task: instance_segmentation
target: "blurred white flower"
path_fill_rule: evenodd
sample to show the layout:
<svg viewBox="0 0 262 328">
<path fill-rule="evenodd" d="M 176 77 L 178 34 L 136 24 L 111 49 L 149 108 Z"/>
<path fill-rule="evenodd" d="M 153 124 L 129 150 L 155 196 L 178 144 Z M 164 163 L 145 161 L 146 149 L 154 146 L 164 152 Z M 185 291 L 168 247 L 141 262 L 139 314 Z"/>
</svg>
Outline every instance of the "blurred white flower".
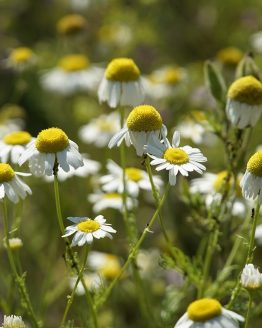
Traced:
<svg viewBox="0 0 262 328">
<path fill-rule="evenodd" d="M 89 268 L 94 271 L 101 275 L 103 277 L 109 279 L 113 279 L 119 275 L 121 270 L 121 265 L 120 261 L 118 257 L 112 254 L 94 251 L 90 251 L 92 252 L 89 252 L 87 263 Z"/>
<path fill-rule="evenodd" d="M 36 62 L 37 57 L 31 49 L 27 47 L 19 47 L 14 49 L 10 52 L 9 56 L 6 61 L 6 65 L 18 71 L 23 71 L 33 66 Z"/>
<path fill-rule="evenodd" d="M 256 289 L 261 287 L 262 285 L 262 275 L 257 268 L 254 267 L 254 265 L 249 263 L 250 264 L 246 264 L 241 274 L 241 285 L 246 288 L 249 289 Z"/>
<path fill-rule="evenodd" d="M 4 317 L 4 321 L 2 325 L 3 325 L 2 328 L 26 328 L 26 326 L 21 316 L 12 315 L 8 316 L 5 315 Z"/>
<path fill-rule="evenodd" d="M 95 273 L 85 273 L 83 276 L 86 287 L 91 291 L 94 291 L 100 288 L 103 284 L 103 279 L 99 274 Z M 79 281 L 76 290 L 76 294 L 79 296 L 81 296 L 85 294 L 85 289 L 81 281 Z M 70 277 L 69 282 L 70 289 L 74 290 L 73 289 L 78 279 L 78 277 L 76 276 L 74 277 Z"/>
<path fill-rule="evenodd" d="M 113 136 L 120 128 L 120 116 L 118 112 L 113 112 L 105 116 L 105 114 L 93 119 L 87 124 L 81 127 L 79 131 L 79 136 L 82 141 L 89 144 L 93 144 L 98 147 L 104 147 L 108 145 L 108 143 Z"/>
<path fill-rule="evenodd" d="M 137 168 L 133 167 L 127 167 L 125 169 L 126 185 L 126 189 L 127 193 L 133 197 L 137 197 L 139 193 L 139 189 L 146 190 L 151 190 L 151 184 L 147 172 Z M 100 182 L 102 185 L 102 189 L 106 192 L 116 192 L 121 194 L 123 191 L 123 172 L 122 168 L 113 161 L 108 159 L 107 168 L 110 174 L 105 175 L 100 178 Z M 156 188 L 159 189 L 163 183 L 159 176 L 154 176 L 153 178 Z"/>
<path fill-rule="evenodd" d="M 89 195 L 88 198 L 89 202 L 94 204 L 93 207 L 93 212 L 98 213 L 105 209 L 110 208 L 116 209 L 122 212 L 123 208 L 123 198 L 121 194 L 115 193 L 103 193 L 99 191 L 97 192 Z M 126 201 L 127 209 L 131 209 L 137 206 L 137 200 L 127 197 Z"/>
<path fill-rule="evenodd" d="M 258 53 L 262 53 L 262 31 L 259 31 L 251 35 L 250 40 L 251 45 L 254 50 Z"/>
</svg>

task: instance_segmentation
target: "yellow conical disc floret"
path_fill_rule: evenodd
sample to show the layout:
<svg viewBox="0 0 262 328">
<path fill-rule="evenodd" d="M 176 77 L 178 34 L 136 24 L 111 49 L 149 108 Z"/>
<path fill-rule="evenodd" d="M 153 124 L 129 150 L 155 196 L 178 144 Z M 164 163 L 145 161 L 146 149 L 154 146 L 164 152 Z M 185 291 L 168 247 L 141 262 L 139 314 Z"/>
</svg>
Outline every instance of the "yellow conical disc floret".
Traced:
<svg viewBox="0 0 262 328">
<path fill-rule="evenodd" d="M 28 61 L 32 58 L 33 54 L 32 50 L 30 48 L 24 47 L 20 47 L 13 50 L 10 55 L 10 59 L 15 63 L 24 63 Z"/>
<path fill-rule="evenodd" d="M 6 144 L 11 145 L 26 145 L 32 138 L 30 134 L 28 132 L 24 131 L 15 131 L 17 132 L 13 132 L 5 136 L 3 140 Z"/>
<path fill-rule="evenodd" d="M 233 47 L 226 47 L 228 48 L 221 49 L 217 54 L 217 56 L 218 60 L 224 64 L 229 65 L 237 65 L 243 57 L 243 55 L 242 51 L 237 48 Z"/>
<path fill-rule="evenodd" d="M 247 170 L 254 175 L 258 177 L 262 177 L 262 150 L 260 150 L 254 154 L 249 160 L 247 164 Z"/>
<path fill-rule="evenodd" d="M 229 175 L 228 171 L 222 171 L 218 173 L 217 174 L 215 181 L 213 182 L 213 186 L 216 192 L 220 193 L 224 191 L 224 190 L 228 191 L 233 186 L 234 180 L 232 176 L 229 179 Z M 240 184 L 239 179 L 237 179 L 235 188 L 236 194 L 237 196 L 241 197 L 242 194 Z"/>
<path fill-rule="evenodd" d="M 88 67 L 90 63 L 89 62 L 88 58 L 85 56 L 83 55 L 74 54 L 63 57 L 59 62 L 59 66 L 65 71 L 71 72 L 74 71 L 79 71 L 84 69 Z"/>
<path fill-rule="evenodd" d="M 63 150 L 69 145 L 69 141 L 68 137 L 63 130 L 62 130 L 58 128 L 51 128 L 43 130 L 37 136 L 35 145 L 38 151 L 44 153 L 55 153 Z"/>
<path fill-rule="evenodd" d="M 71 15 L 67 15 L 63 17 L 58 21 L 57 26 L 57 31 L 61 34 L 67 35 L 68 34 L 72 34 L 80 31 L 83 30 L 87 23 L 85 18 L 82 16 L 77 14 L 73 14 Z"/>
<path fill-rule="evenodd" d="M 170 163 L 178 165 L 184 164 L 188 162 L 189 161 L 189 157 L 187 153 L 183 150 L 179 148 L 168 148 L 164 153 L 164 159 L 165 159 Z"/>
<path fill-rule="evenodd" d="M 0 164 L 0 183 L 7 182 L 13 179 L 15 175 L 15 173 L 11 166 L 9 164 L 1 163 Z"/>
<path fill-rule="evenodd" d="M 78 224 L 77 225 L 78 230 L 79 230 L 86 233 L 91 233 L 98 230 L 100 228 L 100 224 L 96 221 L 90 219 L 86 219 L 88 220 L 81 222 Z"/>
<path fill-rule="evenodd" d="M 108 80 L 124 82 L 134 81 L 139 79 L 140 75 L 140 71 L 139 69 L 133 60 L 129 58 L 116 58 L 111 61 L 108 65 L 105 74 L 106 79 Z"/>
<path fill-rule="evenodd" d="M 151 131 L 160 130 L 163 124 L 162 119 L 160 114 L 153 106 L 147 105 L 142 105 L 135 107 L 130 113 L 127 119 L 127 126 L 131 131 L 135 131 L 139 132 L 144 131 Z"/>
<path fill-rule="evenodd" d="M 179 68 L 173 67 L 166 70 L 164 77 L 163 82 L 171 85 L 175 85 L 176 84 L 182 80 L 183 76 L 182 70 Z"/>
<path fill-rule="evenodd" d="M 228 91 L 228 98 L 229 98 L 236 101 L 250 105 L 261 105 L 262 103 L 262 86 L 261 82 L 256 79 L 252 76 L 248 76 L 240 78 L 239 79 L 234 82 L 233 82 Z"/>
<path fill-rule="evenodd" d="M 125 171 L 127 178 L 130 180 L 137 182 L 141 180 L 143 176 L 142 175 L 142 171 L 139 169 L 131 167 L 127 168 L 126 167 Z"/>
<path fill-rule="evenodd" d="M 192 302 L 187 309 L 187 312 L 190 319 L 194 321 L 206 321 L 220 315 L 222 312 L 222 307 L 220 303 L 216 300 L 214 299 L 205 298 Z"/>
</svg>

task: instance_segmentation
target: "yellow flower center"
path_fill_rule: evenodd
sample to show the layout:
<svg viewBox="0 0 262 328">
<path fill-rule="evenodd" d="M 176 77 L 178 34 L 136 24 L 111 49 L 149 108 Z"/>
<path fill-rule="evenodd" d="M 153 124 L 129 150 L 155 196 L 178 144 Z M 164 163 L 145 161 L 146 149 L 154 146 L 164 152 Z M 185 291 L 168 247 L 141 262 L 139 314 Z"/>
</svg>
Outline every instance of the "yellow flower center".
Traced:
<svg viewBox="0 0 262 328">
<path fill-rule="evenodd" d="M 260 150 L 254 154 L 249 160 L 247 164 L 247 170 L 254 175 L 260 177 L 262 177 L 262 150 Z"/>
<path fill-rule="evenodd" d="M 196 122 L 201 122 L 206 121 L 206 117 L 205 113 L 200 111 L 194 110 L 190 112 L 192 113 L 191 114 L 194 120 L 198 121 Z"/>
<path fill-rule="evenodd" d="M 71 14 L 73 15 L 68 15 L 63 17 L 58 21 L 57 26 L 57 31 L 61 34 L 66 35 L 73 34 L 80 31 L 84 29 L 87 23 L 85 18 L 83 16 L 75 14 Z"/>
<path fill-rule="evenodd" d="M 136 168 L 130 167 L 131 168 L 126 168 L 125 171 L 126 175 L 128 179 L 136 182 L 140 181 L 142 178 L 142 172 L 141 170 Z"/>
<path fill-rule="evenodd" d="M 13 132 L 5 136 L 3 139 L 4 142 L 9 145 L 26 145 L 32 138 L 30 134 L 28 132 L 24 131 L 15 131 L 17 132 Z"/>
<path fill-rule="evenodd" d="M 108 65 L 105 74 L 106 79 L 108 80 L 124 82 L 135 81 L 139 79 L 140 75 L 140 71 L 139 69 L 133 60 L 129 58 L 116 58 L 111 61 Z"/>
<path fill-rule="evenodd" d="M 233 185 L 233 177 L 229 177 L 231 178 L 229 179 L 227 171 L 222 171 L 218 173 L 216 178 L 214 182 L 213 183 L 213 187 L 216 192 L 221 193 L 225 190 L 228 191 Z M 236 195 L 240 198 L 242 194 L 241 190 L 240 183 L 239 179 L 237 179 L 236 184 Z"/>
<path fill-rule="evenodd" d="M 135 131 L 139 132 L 144 131 L 151 131 L 160 130 L 162 126 L 162 119 L 160 114 L 153 106 L 147 105 L 142 105 L 135 107 L 130 113 L 127 119 L 127 126 L 131 131 Z"/>
<path fill-rule="evenodd" d="M 112 122 L 105 121 L 101 119 L 102 120 L 97 121 L 97 123 L 96 123 L 98 127 L 101 131 L 108 132 L 114 132 L 115 128 L 114 130 L 114 124 L 110 123 Z"/>
<path fill-rule="evenodd" d="M 88 220 L 81 222 L 78 224 L 77 225 L 78 230 L 87 233 L 91 233 L 96 231 L 101 228 L 100 227 L 101 225 L 96 221 L 90 219 L 86 219 Z"/>
<path fill-rule="evenodd" d="M 28 61 L 32 58 L 33 54 L 32 50 L 30 48 L 24 47 L 20 47 L 15 49 L 11 52 L 10 57 L 11 61 L 12 61 L 15 63 L 24 63 Z"/>
<path fill-rule="evenodd" d="M 0 183 L 7 182 L 11 180 L 15 177 L 15 173 L 11 166 L 9 164 L 1 163 L 0 164 Z"/>
<path fill-rule="evenodd" d="M 244 103 L 251 105 L 258 105 L 262 104 L 262 86 L 261 82 L 256 79 L 252 76 L 248 76 L 240 78 L 239 79 L 234 82 L 233 82 L 228 91 L 228 97 L 231 99 Z"/>
<path fill-rule="evenodd" d="M 112 279 L 119 275 L 120 271 L 121 271 L 121 267 L 117 257 L 113 255 L 109 254 L 105 256 L 105 261 L 104 265 L 100 268 L 99 268 L 98 272 L 106 278 L 111 279 Z"/>
<path fill-rule="evenodd" d="M 192 302 L 187 309 L 187 312 L 190 319 L 194 321 L 198 321 L 201 322 L 206 321 L 220 315 L 222 312 L 222 307 L 220 303 L 217 301 L 218 300 L 205 298 L 206 299 L 202 299 Z"/>
<path fill-rule="evenodd" d="M 51 128 L 43 130 L 38 134 L 35 145 L 38 151 L 44 153 L 55 153 L 63 150 L 69 145 L 69 141 L 68 137 L 63 130 L 62 130 L 58 128 Z"/>
<path fill-rule="evenodd" d="M 168 148 L 164 153 L 163 158 L 167 160 L 169 162 L 173 164 L 179 165 L 183 164 L 188 163 L 189 159 L 189 157 L 187 153 L 183 150 L 179 148 Z"/>
<path fill-rule="evenodd" d="M 217 56 L 218 60 L 224 64 L 229 65 L 237 65 L 243 57 L 243 55 L 242 51 L 237 48 L 233 47 L 226 47 L 228 48 L 221 49 L 217 54 Z"/>
<path fill-rule="evenodd" d="M 87 57 L 83 55 L 72 54 L 74 55 L 69 55 L 64 57 L 59 61 L 58 66 L 64 70 L 64 71 L 69 72 L 80 71 L 86 69 L 89 65 L 89 61 Z"/>
<path fill-rule="evenodd" d="M 119 199 L 117 198 L 122 199 L 121 195 L 117 193 L 108 193 L 103 196 L 107 199 Z"/>
<path fill-rule="evenodd" d="M 174 85 L 181 81 L 183 76 L 182 72 L 180 68 L 171 68 L 167 70 L 164 77 L 164 82 L 168 84 Z"/>
</svg>

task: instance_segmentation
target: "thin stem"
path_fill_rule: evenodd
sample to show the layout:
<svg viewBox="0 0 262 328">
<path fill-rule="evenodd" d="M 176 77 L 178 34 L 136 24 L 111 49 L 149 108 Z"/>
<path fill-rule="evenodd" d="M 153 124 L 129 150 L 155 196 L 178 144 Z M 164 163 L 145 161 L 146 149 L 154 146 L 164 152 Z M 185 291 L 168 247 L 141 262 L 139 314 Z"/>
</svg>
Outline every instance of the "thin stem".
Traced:
<svg viewBox="0 0 262 328">
<path fill-rule="evenodd" d="M 254 248 L 255 242 L 255 233 L 258 219 L 259 215 L 260 205 L 259 201 L 259 197 L 258 197 L 256 206 L 253 220 L 251 233 L 249 245 L 247 257 L 246 264 L 251 263 L 253 259 L 255 247 Z"/>
<path fill-rule="evenodd" d="M 150 230 L 157 218 L 161 209 L 164 204 L 168 194 L 169 188 L 170 190 L 170 185 L 168 184 L 161 200 L 158 207 L 155 212 L 150 221 L 147 225 L 145 229 L 143 231 L 140 237 L 130 252 L 128 257 L 125 263 L 121 269 L 118 275 L 111 283 L 96 305 L 96 308 L 100 306 L 106 301 L 112 290 L 125 271 L 128 267 L 130 263 L 135 257 L 136 254 L 144 240 L 147 234 L 148 233 L 152 231 Z"/>
<path fill-rule="evenodd" d="M 6 200 L 4 197 L 2 204 L 3 208 L 4 229 L 6 244 L 8 258 L 12 272 L 15 278 L 15 282 L 17 283 L 18 288 L 20 292 L 27 310 L 31 318 L 33 325 L 37 328 L 41 326 L 37 320 L 36 316 L 35 316 L 34 312 L 25 284 L 24 278 L 18 274 L 13 253 L 10 247 L 9 239 L 8 218 L 8 214 Z"/>
<path fill-rule="evenodd" d="M 87 260 L 88 255 L 89 251 L 89 247 L 88 245 L 85 249 L 83 264 L 81 268 L 78 276 L 71 294 L 72 295 L 68 296 L 68 299 L 64 313 L 60 326 L 62 328 L 64 327 L 67 316 L 70 308 L 73 303 L 74 298 L 77 287 L 80 281 L 83 276 L 83 274 Z"/>
<path fill-rule="evenodd" d="M 251 292 L 248 292 L 249 297 L 247 310 L 245 320 L 245 324 L 244 328 L 248 328 L 248 325 L 250 316 L 250 312 L 252 304 L 252 296 Z"/>
<path fill-rule="evenodd" d="M 84 280 L 80 275 L 80 270 L 78 265 L 78 261 L 72 249 L 70 242 L 68 238 L 64 238 L 66 246 L 67 246 L 67 252 L 71 261 L 71 263 L 67 261 L 67 257 L 65 254 L 65 260 L 69 267 L 75 268 L 78 276 L 80 276 L 81 282 L 83 285 L 85 292 L 86 299 L 91 311 L 92 318 L 94 327 L 96 328 L 98 327 L 96 311 L 95 310 L 92 298 Z M 63 234 L 65 229 L 62 216 L 60 199 L 58 182 L 57 173 L 57 168 L 55 165 L 54 170 L 54 186 L 55 200 L 57 216 L 59 226 L 62 234 Z"/>
</svg>

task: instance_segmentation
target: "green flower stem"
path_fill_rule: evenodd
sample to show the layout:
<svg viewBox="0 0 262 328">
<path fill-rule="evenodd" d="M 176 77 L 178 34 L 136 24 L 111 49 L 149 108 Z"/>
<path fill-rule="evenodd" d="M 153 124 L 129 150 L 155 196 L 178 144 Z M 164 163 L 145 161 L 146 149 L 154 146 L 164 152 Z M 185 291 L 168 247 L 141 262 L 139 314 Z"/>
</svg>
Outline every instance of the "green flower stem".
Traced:
<svg viewBox="0 0 262 328">
<path fill-rule="evenodd" d="M 155 185 L 153 180 L 153 176 L 149 158 L 147 155 L 146 162 L 146 167 L 150 182 L 152 190 L 152 192 L 157 208 L 159 205 L 160 199 L 158 191 Z M 161 212 L 160 212 L 158 217 L 159 219 L 160 226 L 165 239 L 169 247 L 170 252 L 172 248 L 172 244 L 171 242 L 164 226 L 163 220 Z"/>
<path fill-rule="evenodd" d="M 249 297 L 247 310 L 245 320 L 245 324 L 244 328 L 248 328 L 249 327 L 248 324 L 249 324 L 250 312 L 252 305 L 252 296 L 251 292 L 248 292 Z"/>
<path fill-rule="evenodd" d="M 2 202 L 3 208 L 4 233 L 5 233 L 6 246 L 8 258 L 12 272 L 15 278 L 15 281 L 23 299 L 23 301 L 26 307 L 27 311 L 31 318 L 33 326 L 37 328 L 41 326 L 36 317 L 25 285 L 24 277 L 19 275 L 16 267 L 15 260 L 13 253 L 10 247 L 9 238 L 8 217 L 8 215 L 6 199 L 4 198 Z"/>
<path fill-rule="evenodd" d="M 72 247 L 68 238 L 64 238 L 68 255 L 69 255 L 70 260 L 69 262 L 66 254 L 65 256 L 65 260 L 69 268 L 75 268 L 77 273 L 78 277 L 80 276 L 80 280 L 83 285 L 85 292 L 86 299 L 91 311 L 92 321 L 93 319 L 93 327 L 98 328 L 97 317 L 92 298 L 90 293 L 85 283 L 83 276 L 81 278 L 80 271 L 78 264 L 78 260 L 72 249 Z M 64 234 L 65 229 L 62 216 L 61 205 L 60 201 L 59 188 L 57 174 L 57 167 L 55 167 L 54 170 L 54 188 L 55 198 L 57 217 L 59 226 L 62 234 Z"/>
<path fill-rule="evenodd" d="M 106 290 L 104 294 L 98 301 L 95 307 L 99 307 L 106 301 L 112 290 L 132 261 L 135 257 L 136 254 L 144 240 L 147 234 L 151 232 L 150 228 L 151 229 L 154 223 L 158 217 L 160 211 L 164 204 L 168 194 L 169 188 L 170 190 L 170 185 L 168 184 L 159 205 L 151 219 L 144 230 L 143 231 L 140 237 L 130 252 L 128 257 L 125 263 L 121 269 L 118 275 L 111 283 Z"/>
<path fill-rule="evenodd" d="M 84 255 L 83 264 L 81 268 L 75 284 L 71 294 L 68 298 L 65 310 L 63 316 L 60 326 L 62 328 L 64 327 L 67 317 L 68 313 L 70 308 L 73 303 L 74 298 L 77 287 L 83 275 L 87 260 L 90 247 L 89 244 L 86 248 L 85 246 L 85 251 Z"/>
<path fill-rule="evenodd" d="M 200 284 L 200 287 L 198 293 L 198 298 L 202 298 L 204 294 L 204 292 L 206 288 L 211 262 L 214 251 L 217 244 L 218 239 L 219 231 L 217 226 L 216 225 L 214 231 L 211 232 L 209 236 L 208 241 L 206 255 L 204 263 L 203 272 L 203 278 Z"/>
</svg>

